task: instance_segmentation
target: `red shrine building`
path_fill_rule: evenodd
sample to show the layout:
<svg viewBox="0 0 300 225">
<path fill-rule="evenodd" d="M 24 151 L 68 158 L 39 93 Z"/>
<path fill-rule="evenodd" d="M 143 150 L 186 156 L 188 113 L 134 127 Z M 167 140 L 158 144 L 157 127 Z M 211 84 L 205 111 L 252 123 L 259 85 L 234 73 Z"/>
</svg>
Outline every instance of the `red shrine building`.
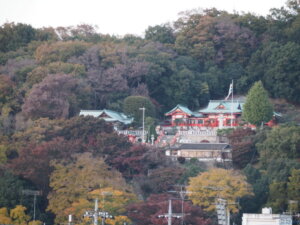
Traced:
<svg viewBox="0 0 300 225">
<path fill-rule="evenodd" d="M 193 112 L 185 106 L 179 104 L 171 110 L 164 115 L 168 117 L 171 117 L 170 122 L 170 126 L 202 127 L 223 128 L 234 127 L 241 126 L 241 121 L 242 123 L 241 117 L 243 109 L 244 101 L 240 100 L 211 100 L 206 108 Z M 271 126 L 274 125 L 274 120 L 272 120 L 267 124 Z"/>
</svg>

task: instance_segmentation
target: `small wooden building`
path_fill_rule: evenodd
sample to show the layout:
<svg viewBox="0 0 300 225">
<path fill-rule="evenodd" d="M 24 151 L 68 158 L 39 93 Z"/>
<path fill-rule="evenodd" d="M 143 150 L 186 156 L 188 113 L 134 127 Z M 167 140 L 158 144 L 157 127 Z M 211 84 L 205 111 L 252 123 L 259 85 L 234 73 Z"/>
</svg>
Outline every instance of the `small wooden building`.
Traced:
<svg viewBox="0 0 300 225">
<path fill-rule="evenodd" d="M 230 146 L 230 145 L 222 143 L 215 144 L 209 143 L 203 143 L 195 144 L 185 143 L 187 144 L 182 144 L 176 147 L 170 147 L 170 148 L 166 150 L 166 155 L 172 157 L 173 159 L 177 159 L 178 157 L 182 157 L 188 159 L 195 158 L 199 160 L 200 161 L 205 161 L 226 162 L 231 162 L 232 160 L 232 150 Z"/>
</svg>

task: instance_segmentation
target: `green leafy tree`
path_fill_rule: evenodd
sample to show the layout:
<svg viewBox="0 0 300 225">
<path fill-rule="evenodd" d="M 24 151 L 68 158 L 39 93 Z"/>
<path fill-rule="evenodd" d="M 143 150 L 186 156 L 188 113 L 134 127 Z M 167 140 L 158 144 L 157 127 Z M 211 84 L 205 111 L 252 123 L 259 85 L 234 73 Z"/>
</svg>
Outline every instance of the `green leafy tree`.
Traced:
<svg viewBox="0 0 300 225">
<path fill-rule="evenodd" d="M 277 213 L 286 211 L 288 202 L 287 195 L 287 184 L 286 182 L 282 182 L 274 181 L 275 182 L 271 183 L 269 187 L 270 191 L 268 200 L 267 205 L 271 207 L 274 213 Z"/>
<path fill-rule="evenodd" d="M 16 24 L 12 23 L 6 23 L 1 26 L 0 27 L 0 51 L 2 52 L 6 52 L 10 51 L 15 50 L 27 44 L 31 41 L 35 39 L 36 31 L 32 26 L 20 23 Z"/>
<path fill-rule="evenodd" d="M 261 81 L 257 82 L 256 82 L 248 92 L 246 101 L 244 105 L 243 112 L 243 118 L 248 122 L 257 126 L 262 125 L 260 124 L 266 122 L 270 121 L 273 115 L 273 107 L 269 100 L 267 91 L 265 90 Z"/>
<path fill-rule="evenodd" d="M 300 155 L 300 148 L 299 150 L 300 142 L 300 128 L 296 126 L 279 126 L 272 129 L 267 135 L 266 139 L 261 142 L 257 144 L 260 156 L 260 162 L 264 169 L 269 165 L 273 164 L 275 159 L 281 159 L 282 162 L 284 158 L 285 159 L 297 159 Z"/>
<path fill-rule="evenodd" d="M 264 84 L 267 89 L 274 97 L 285 98 L 291 101 L 296 102 L 300 102 L 300 71 L 300 45 L 293 42 L 289 42 L 283 45 L 278 45 L 271 49 L 270 55 L 267 56 L 267 64 L 265 68 Z"/>
<path fill-rule="evenodd" d="M 155 27 L 149 26 L 148 28 L 145 32 L 145 39 L 149 40 L 156 41 L 163 43 L 173 44 L 175 40 L 175 37 L 173 29 L 168 25 L 166 24 L 164 25 L 159 25 L 153 26 Z"/>
<path fill-rule="evenodd" d="M 253 196 L 246 196 L 241 198 L 240 201 L 240 205 L 243 211 L 249 213 L 260 213 L 262 206 L 267 202 L 269 193 L 269 181 L 268 176 L 262 173 L 257 169 L 249 164 L 243 169 L 243 171 L 247 178 L 248 184 L 249 182 L 252 186 L 253 190 Z"/>
<path fill-rule="evenodd" d="M 35 57 L 38 62 L 42 64 L 46 64 L 51 62 L 60 61 L 66 62 L 69 58 L 78 56 L 82 55 L 85 51 L 90 45 L 90 44 L 84 42 L 78 41 L 68 41 L 66 42 L 56 42 L 49 44 L 50 43 L 45 43 L 41 45 L 37 48 L 35 53 Z"/>
<path fill-rule="evenodd" d="M 155 117 L 155 108 L 151 101 L 150 102 L 149 98 L 141 96 L 130 96 L 124 99 L 123 108 L 124 113 L 128 115 L 133 116 L 135 122 L 136 122 L 139 124 L 143 123 L 142 122 L 142 110 L 139 110 L 144 107 L 145 107 L 145 118 L 148 117 Z"/>
<path fill-rule="evenodd" d="M 300 204 L 300 169 L 293 169 L 289 178 L 289 181 L 287 185 L 287 189 L 288 199 L 291 200 L 296 201 L 294 204 L 294 206 L 292 202 L 289 206 L 291 210 L 291 211 L 295 212 L 299 212 L 298 211 Z"/>
<path fill-rule="evenodd" d="M 12 174 L 7 171 L 1 171 L 0 174 L 0 207 L 5 207 L 9 209 L 10 209 L 21 203 L 26 206 L 31 206 L 31 204 L 26 197 L 26 196 L 22 195 L 22 190 L 30 188 L 33 188 L 25 181 Z"/>
</svg>

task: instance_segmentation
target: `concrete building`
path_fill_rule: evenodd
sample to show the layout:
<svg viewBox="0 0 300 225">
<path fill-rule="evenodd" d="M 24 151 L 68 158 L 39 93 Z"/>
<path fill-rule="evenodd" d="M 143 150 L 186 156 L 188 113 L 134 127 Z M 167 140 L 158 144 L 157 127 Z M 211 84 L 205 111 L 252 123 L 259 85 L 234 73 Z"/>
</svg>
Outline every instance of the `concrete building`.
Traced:
<svg viewBox="0 0 300 225">
<path fill-rule="evenodd" d="M 262 214 L 250 214 L 244 213 L 243 216 L 242 221 L 242 225 L 292 225 L 292 217 L 291 215 L 273 214 L 272 213 L 272 209 L 270 208 L 263 208 L 262 210 Z"/>
</svg>

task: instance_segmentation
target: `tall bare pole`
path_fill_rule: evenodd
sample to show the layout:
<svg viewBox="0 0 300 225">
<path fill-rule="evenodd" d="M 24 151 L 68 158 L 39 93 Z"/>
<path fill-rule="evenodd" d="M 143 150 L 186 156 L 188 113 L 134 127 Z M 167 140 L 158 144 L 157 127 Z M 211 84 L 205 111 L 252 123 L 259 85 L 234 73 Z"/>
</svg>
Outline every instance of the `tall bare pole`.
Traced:
<svg viewBox="0 0 300 225">
<path fill-rule="evenodd" d="M 232 94 L 231 99 L 231 127 L 233 127 L 233 79 L 232 81 L 232 91 L 231 96 Z"/>
<path fill-rule="evenodd" d="M 145 143 L 145 107 L 143 107 L 138 109 L 142 110 L 142 143 Z"/>
<path fill-rule="evenodd" d="M 98 199 L 95 199 L 95 204 L 94 213 L 93 217 L 94 215 L 94 225 L 98 225 Z"/>
<path fill-rule="evenodd" d="M 174 213 L 172 213 L 172 201 L 171 199 L 169 200 L 168 213 L 166 214 L 160 215 L 157 217 L 162 218 L 167 218 L 168 222 L 168 225 L 172 225 L 172 218 L 181 218 L 182 216 L 182 214 Z"/>
</svg>

